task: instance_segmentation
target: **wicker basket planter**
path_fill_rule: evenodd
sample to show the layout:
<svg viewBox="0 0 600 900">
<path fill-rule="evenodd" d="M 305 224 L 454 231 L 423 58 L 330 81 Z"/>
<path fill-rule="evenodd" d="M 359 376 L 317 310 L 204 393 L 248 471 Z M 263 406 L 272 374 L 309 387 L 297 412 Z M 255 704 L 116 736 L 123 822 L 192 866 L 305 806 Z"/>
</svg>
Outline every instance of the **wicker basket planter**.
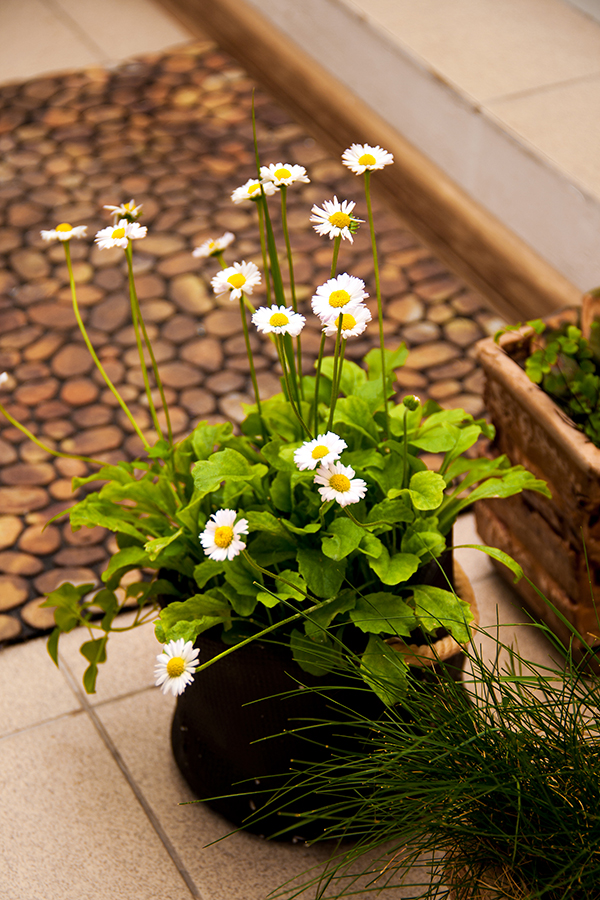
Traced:
<svg viewBox="0 0 600 900">
<path fill-rule="evenodd" d="M 548 396 L 530 380 L 518 363 L 529 354 L 528 339 L 517 332 L 503 335 L 498 346 L 491 338 L 479 343 L 477 355 L 486 377 L 484 398 L 489 415 L 496 428 L 496 437 L 492 451 L 506 454 L 513 464 L 521 464 L 549 484 L 553 499 L 528 491 L 509 499 L 480 501 L 476 505 L 477 527 L 484 542 L 502 549 L 519 562 L 530 579 L 588 641 L 596 643 L 600 634 L 595 606 L 600 600 L 600 450 L 575 428 Z M 528 607 L 551 627 L 562 640 L 569 641 L 570 631 L 523 578 L 516 587 Z M 500 574 L 512 583 L 512 574 L 502 564 L 496 564 Z M 584 543 L 588 557 L 592 591 L 585 558 Z"/>
</svg>

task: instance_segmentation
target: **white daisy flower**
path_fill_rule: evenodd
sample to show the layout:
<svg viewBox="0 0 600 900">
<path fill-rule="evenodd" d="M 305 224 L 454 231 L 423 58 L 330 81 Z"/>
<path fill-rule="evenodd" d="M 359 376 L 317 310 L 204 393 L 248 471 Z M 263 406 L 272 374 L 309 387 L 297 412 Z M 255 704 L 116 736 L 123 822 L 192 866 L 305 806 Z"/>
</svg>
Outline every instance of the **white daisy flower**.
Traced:
<svg viewBox="0 0 600 900">
<path fill-rule="evenodd" d="M 323 323 L 327 324 L 340 312 L 351 312 L 369 296 L 365 289 L 364 282 L 358 278 L 345 273 L 330 279 L 324 284 L 318 287 L 311 301 L 312 311 L 321 318 Z"/>
<path fill-rule="evenodd" d="M 2 372 L 1 374 L 0 372 L 0 388 L 1 388 L 3 384 L 7 383 L 9 381 L 9 377 L 7 373 L 6 372 Z"/>
<path fill-rule="evenodd" d="M 231 291 L 230 298 L 232 301 L 241 298 L 242 293 L 253 294 L 253 288 L 261 283 L 261 276 L 257 266 L 253 262 L 234 262 L 233 265 L 218 272 L 211 281 L 212 288 L 215 294 L 219 295 Z"/>
<path fill-rule="evenodd" d="M 231 199 L 234 203 L 239 204 L 248 201 L 256 201 L 262 196 L 261 191 L 261 181 L 257 179 L 249 179 L 245 184 L 235 189 L 231 195 Z M 267 182 L 262 185 L 266 196 L 271 196 L 278 190 L 272 182 Z"/>
<path fill-rule="evenodd" d="M 353 172 L 358 175 L 362 174 L 367 170 L 376 170 L 384 168 L 385 166 L 393 163 L 393 155 L 386 151 L 378 145 L 374 147 L 367 144 L 362 145 L 358 144 L 353 144 L 342 154 L 342 162 Z"/>
<path fill-rule="evenodd" d="M 328 236 L 331 240 L 339 235 L 353 243 L 353 235 L 359 224 L 363 221 L 351 215 L 352 211 L 356 205 L 354 201 L 344 200 L 340 203 L 335 195 L 333 200 L 325 200 L 322 209 L 315 205 L 312 207 L 310 221 L 315 222 L 314 229 L 319 235 Z"/>
<path fill-rule="evenodd" d="M 86 237 L 87 225 L 74 227 L 68 223 L 61 223 L 52 230 L 44 230 L 40 231 L 42 239 L 49 242 L 57 240 L 62 241 L 67 241 L 73 238 L 81 238 Z"/>
<path fill-rule="evenodd" d="M 209 239 L 193 250 L 191 255 L 201 258 L 215 256 L 219 255 L 225 249 L 235 240 L 235 236 L 232 232 L 227 232 L 217 239 Z"/>
<path fill-rule="evenodd" d="M 366 481 L 354 477 L 355 473 L 353 467 L 345 466 L 340 463 L 335 463 L 331 465 L 321 465 L 315 476 L 315 483 L 324 485 L 318 489 L 323 501 L 335 500 L 343 507 L 350 504 L 358 502 L 365 496 L 367 489 Z"/>
<path fill-rule="evenodd" d="M 346 339 L 362 334 L 365 330 L 368 322 L 370 322 L 372 318 L 370 310 L 365 306 L 361 305 L 352 310 L 349 314 L 345 312 L 341 314 L 342 321 L 341 338 Z M 323 330 L 327 337 L 336 337 L 338 332 L 340 314 L 336 318 L 325 324 Z"/>
<path fill-rule="evenodd" d="M 230 560 L 239 554 L 247 546 L 240 540 L 240 536 L 248 533 L 248 522 L 244 517 L 236 523 L 237 511 L 229 509 L 221 509 L 212 515 L 204 530 L 200 535 L 200 540 L 206 554 L 210 559 L 219 561 Z"/>
<path fill-rule="evenodd" d="M 301 471 L 308 469 L 312 470 L 319 466 L 328 466 L 338 460 L 343 450 L 347 448 L 347 443 L 333 432 L 327 432 L 308 442 L 303 443 L 294 453 L 294 462 Z"/>
<path fill-rule="evenodd" d="M 294 312 L 293 307 L 278 306 L 274 304 L 269 307 L 260 307 L 252 316 L 252 322 L 260 333 L 289 334 L 295 338 L 302 330 L 306 321 L 304 316 Z"/>
<path fill-rule="evenodd" d="M 310 183 L 310 179 L 307 176 L 305 168 L 299 165 L 294 165 L 286 163 L 277 163 L 260 167 L 260 173 L 263 185 L 271 183 L 277 187 L 284 185 L 290 185 L 299 182 Z"/>
<path fill-rule="evenodd" d="M 95 241 L 98 245 L 100 249 L 107 249 L 117 246 L 123 248 L 127 248 L 129 239 L 136 239 L 145 238 L 147 231 L 147 227 L 139 225 L 137 222 L 131 223 L 124 219 L 120 219 L 116 228 L 114 225 L 100 230 L 95 237 Z"/>
<path fill-rule="evenodd" d="M 132 198 L 131 201 L 122 204 L 118 206 L 104 205 L 103 208 L 110 211 L 113 217 L 114 225 L 121 218 L 125 217 L 128 221 L 139 217 L 142 209 L 142 204 L 136 206 L 135 202 Z"/>
<path fill-rule="evenodd" d="M 176 696 L 182 693 L 193 680 L 194 674 L 198 661 L 199 649 L 193 649 L 192 641 L 185 642 L 183 638 L 169 642 L 163 646 L 163 652 L 157 655 L 157 662 L 155 666 L 155 686 L 162 686 L 163 693 L 167 694 L 169 690 Z"/>
</svg>

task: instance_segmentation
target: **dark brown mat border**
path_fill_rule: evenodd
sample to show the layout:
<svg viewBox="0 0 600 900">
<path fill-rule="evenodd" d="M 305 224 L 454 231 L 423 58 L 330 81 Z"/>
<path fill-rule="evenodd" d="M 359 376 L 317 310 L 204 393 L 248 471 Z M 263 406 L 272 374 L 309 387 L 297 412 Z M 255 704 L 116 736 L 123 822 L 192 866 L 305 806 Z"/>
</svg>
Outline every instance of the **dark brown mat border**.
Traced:
<svg viewBox="0 0 600 900">
<path fill-rule="evenodd" d="M 394 209 L 421 238 L 459 275 L 484 296 L 495 309 L 510 320 L 522 320 L 579 302 L 581 292 L 498 220 L 474 201 L 434 164 L 243 0 L 159 0 L 162 6 L 178 17 L 194 33 L 202 35 L 208 33 L 226 51 L 230 53 L 283 104 L 294 111 L 295 116 L 330 152 L 339 153 L 352 142 L 380 144 L 394 154 L 396 165 L 378 173 L 377 182 Z"/>
</svg>

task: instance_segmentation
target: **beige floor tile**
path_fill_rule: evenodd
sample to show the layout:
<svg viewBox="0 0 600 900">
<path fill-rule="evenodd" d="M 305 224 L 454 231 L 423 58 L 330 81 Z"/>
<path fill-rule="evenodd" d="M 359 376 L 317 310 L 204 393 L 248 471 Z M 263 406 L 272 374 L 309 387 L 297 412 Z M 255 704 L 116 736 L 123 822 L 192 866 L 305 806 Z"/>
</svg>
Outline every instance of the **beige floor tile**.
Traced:
<svg viewBox="0 0 600 900">
<path fill-rule="evenodd" d="M 56 0 L 57 5 L 87 34 L 91 36 L 100 49 L 106 61 L 114 61 L 138 54 L 152 53 L 192 39 L 193 35 L 161 7 L 150 0 L 103 0 L 99 5 L 98 0 Z"/>
<path fill-rule="evenodd" d="M 525 96 L 490 103 L 487 107 L 499 122 L 555 163 L 573 181 L 593 193 L 596 197 L 600 196 L 600 159 L 597 149 L 600 143 L 600 76 L 591 79 L 557 86 Z"/>
<path fill-rule="evenodd" d="M 494 571 L 488 556 L 481 551 L 469 549 L 454 550 L 455 558 L 467 574 L 472 585 L 490 575 Z M 453 542 L 455 546 L 466 544 L 484 544 L 476 530 L 474 513 L 467 513 L 458 518 L 453 529 Z"/>
<path fill-rule="evenodd" d="M 372 23 L 387 31 L 399 45 L 415 52 L 441 75 L 478 100 L 501 96 L 600 72 L 600 27 L 586 16 L 559 0 L 418 0 L 347 0 L 349 6 L 356 9 Z"/>
<path fill-rule="evenodd" d="M 229 833 L 230 828 L 226 821 L 201 804 L 177 805 L 194 797 L 180 775 L 172 756 L 170 745 L 170 725 L 174 702 L 157 691 L 108 703 L 98 708 L 97 713 L 125 761 L 127 767 L 160 820 L 161 824 L 205 900 L 265 900 L 272 890 L 316 865 L 321 866 L 331 851 L 331 845 L 310 848 L 303 846 L 268 842 L 248 834 L 235 834 L 209 847 L 205 845 Z M 409 888 L 404 890 L 383 891 L 375 895 L 381 900 L 413 896 Z M 314 889 L 301 895 L 304 900 L 314 899 Z M 375 893 L 362 895 L 367 900 L 374 900 Z M 136 733 L 136 741 L 131 740 L 131 732 Z"/>
<path fill-rule="evenodd" d="M 557 665 L 559 657 L 554 653 L 551 645 L 544 635 L 542 627 L 533 622 L 521 603 L 519 595 L 495 573 L 477 582 L 477 598 L 480 614 L 480 630 L 474 639 L 484 658 L 491 659 L 496 652 L 498 641 L 514 649 L 522 658 L 541 665 L 550 664 L 554 659 Z M 507 660 L 507 653 L 502 657 Z"/>
<path fill-rule="evenodd" d="M 86 715 L 82 713 L 0 740 L 0 829 L 3 851 L 0 858 L 0 894 L 4 900 L 127 900 L 132 897 L 147 900 L 189 900 L 191 894 L 106 747 Z"/>
<path fill-rule="evenodd" d="M 161 645 L 155 640 L 152 622 L 131 630 L 110 635 L 107 651 L 107 661 L 99 667 L 95 694 L 85 696 L 92 705 L 142 690 L 154 685 L 154 667 L 156 656 L 161 650 Z M 62 663 L 69 669 L 79 690 L 85 692 L 82 682 L 83 675 L 88 663 L 79 651 L 79 647 L 88 637 L 88 633 L 83 629 L 77 629 L 61 637 L 59 645 L 59 652 Z M 132 613 L 126 613 L 121 618 L 121 624 L 117 627 L 125 627 L 132 623 L 134 617 Z"/>
<path fill-rule="evenodd" d="M 87 41 L 84 35 L 76 33 L 41 0 L 3 0 L 0 4 L 0 82 L 27 79 L 41 73 L 79 68 L 97 64 L 100 60 L 96 48 Z"/>
<path fill-rule="evenodd" d="M 81 708 L 76 698 L 64 677 L 54 665 L 47 652 L 45 639 L 40 638 L 26 643 L 5 647 L 0 653 L 0 736 L 9 734 L 66 714 Z"/>
</svg>

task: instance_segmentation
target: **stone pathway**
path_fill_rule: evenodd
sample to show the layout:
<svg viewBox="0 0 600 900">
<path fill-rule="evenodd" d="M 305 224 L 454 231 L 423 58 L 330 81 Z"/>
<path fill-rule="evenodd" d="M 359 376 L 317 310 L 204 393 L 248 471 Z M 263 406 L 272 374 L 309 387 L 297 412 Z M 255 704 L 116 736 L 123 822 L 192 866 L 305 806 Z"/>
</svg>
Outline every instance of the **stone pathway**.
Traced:
<svg viewBox="0 0 600 900">
<path fill-rule="evenodd" d="M 240 402 L 252 400 L 238 310 L 226 299 L 218 302 L 209 289 L 216 265 L 193 258 L 190 251 L 205 239 L 231 229 L 238 239 L 227 259 L 252 259 L 261 265 L 254 210 L 232 205 L 229 193 L 255 174 L 250 119 L 253 83 L 239 66 L 211 43 L 192 44 L 170 54 L 145 57 L 111 71 L 87 71 L 0 87 L 0 370 L 9 372 L 8 390 L 1 395 L 8 411 L 51 447 L 113 461 L 135 456 L 140 450 L 138 439 L 94 368 L 75 323 L 62 245 L 43 243 L 38 232 L 62 222 L 88 225 L 89 236 L 111 221 L 102 206 L 132 199 L 142 203 L 149 236 L 134 249 L 138 294 L 160 366 L 176 434 L 183 437 L 201 418 L 241 420 Z M 88 474 L 86 463 L 50 457 L 0 415 L 0 644 L 39 635 L 53 626 L 52 612 L 39 607 L 44 595 L 65 580 L 96 581 L 115 545 L 112 536 L 100 528 L 73 533 L 64 519 L 42 530 L 45 522 L 72 505 L 71 476 Z M 473 342 L 498 328 L 502 321 L 375 199 L 388 347 L 404 339 L 411 350 L 407 366 L 397 374 L 399 396 L 410 391 L 481 414 L 481 375 L 473 360 Z M 358 200 L 356 214 L 366 219 L 361 182 L 320 147 L 270 98 L 258 90 L 255 98 L 262 162 L 288 161 L 306 166 L 312 183 L 289 189 L 289 222 L 296 263 L 296 280 L 305 315 L 315 287 L 329 278 L 332 242 L 315 234 L 309 221 L 310 206 L 332 197 Z M 71 242 L 82 315 L 101 359 L 144 429 L 150 424 L 132 328 L 122 250 L 97 250 L 91 240 Z M 365 279 L 372 294 L 370 241 L 365 225 L 350 248 L 343 246 L 339 268 Z M 254 336 L 259 385 L 264 397 L 280 390 L 272 343 Z M 319 344 L 319 331 L 310 316 L 302 338 L 308 371 Z M 348 357 L 359 359 L 378 337 L 373 326 L 368 339 L 348 343 Z"/>
</svg>

